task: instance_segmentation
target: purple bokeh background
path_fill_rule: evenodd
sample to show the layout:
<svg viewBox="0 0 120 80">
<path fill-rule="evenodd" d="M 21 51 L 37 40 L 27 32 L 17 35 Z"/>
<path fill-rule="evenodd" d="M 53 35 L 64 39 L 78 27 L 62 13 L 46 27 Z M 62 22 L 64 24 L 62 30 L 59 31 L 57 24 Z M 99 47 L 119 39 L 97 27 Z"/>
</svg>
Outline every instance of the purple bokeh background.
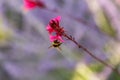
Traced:
<svg viewBox="0 0 120 80">
<path fill-rule="evenodd" d="M 61 45 L 62 51 L 58 51 L 58 50 L 53 48 L 49 49 L 48 48 L 51 44 L 49 40 L 48 34 L 46 30 L 46 27 L 51 19 L 56 17 L 57 15 L 61 16 L 61 21 L 60 23 L 67 33 L 75 37 L 75 40 L 82 45 L 92 52 L 93 54 L 102 60 L 114 66 L 119 65 L 120 60 L 119 59 L 120 57 L 115 55 L 120 55 L 119 48 L 120 44 L 119 39 L 120 41 L 120 29 L 119 24 L 120 18 L 119 14 L 120 12 L 119 8 L 120 4 L 118 4 L 113 0 L 98 0 L 100 1 L 94 0 L 92 2 L 88 0 L 42 0 L 47 7 L 46 9 L 38 8 L 33 9 L 27 12 L 24 11 L 23 6 L 23 1 L 21 0 L 1 0 L 0 3 L 0 59 L 1 62 L 0 67 L 0 80 L 73 80 L 72 78 L 75 72 L 76 68 L 77 65 L 82 63 L 86 64 L 89 69 L 90 64 L 91 65 L 98 65 L 98 67 L 102 65 L 103 69 L 99 72 L 95 72 L 96 76 L 95 77 L 99 76 L 101 80 L 109 80 L 109 77 L 112 72 L 112 70 L 108 69 L 107 66 L 103 66 L 101 63 L 90 56 L 84 51 L 83 50 L 78 48 L 75 44 L 70 41 L 65 39 L 65 42 Z M 103 12 L 104 16 L 107 21 L 108 22 L 104 22 L 104 19 L 101 18 L 101 14 L 99 12 Z M 96 5 L 97 4 L 99 4 L 99 9 Z M 90 68 L 93 73 L 95 71 Z M 82 80 L 89 80 L 87 79 L 79 79 Z M 53 11 L 53 10 L 57 10 L 58 12 Z M 98 8 L 98 12 L 97 13 L 97 8 Z M 102 25 L 99 24 L 104 24 Z"/>
</svg>

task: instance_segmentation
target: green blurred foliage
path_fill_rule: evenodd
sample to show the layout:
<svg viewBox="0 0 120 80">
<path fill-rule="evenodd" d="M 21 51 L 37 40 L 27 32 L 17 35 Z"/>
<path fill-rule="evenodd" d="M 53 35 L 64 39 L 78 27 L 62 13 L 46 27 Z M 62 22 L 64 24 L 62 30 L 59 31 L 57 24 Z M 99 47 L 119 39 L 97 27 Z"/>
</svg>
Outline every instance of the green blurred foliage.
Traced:
<svg viewBox="0 0 120 80">
<path fill-rule="evenodd" d="M 23 28 L 23 15 L 10 7 L 7 5 L 5 5 L 5 9 L 6 7 L 5 11 L 5 15 L 8 20 L 8 22 L 12 24 L 13 27 L 14 25 L 14 28 L 20 31 L 21 31 L 25 30 Z"/>
<path fill-rule="evenodd" d="M 105 12 L 102 13 L 102 12 L 98 14 L 100 14 L 99 17 L 100 24 L 100 28 L 103 32 L 112 37 L 116 37 L 116 32 L 113 27 L 110 23 L 108 17 L 107 19 L 107 14 L 103 13 Z"/>
<path fill-rule="evenodd" d="M 109 76 L 108 80 L 120 80 L 120 76 L 114 72 L 111 72 L 113 73 Z"/>
<path fill-rule="evenodd" d="M 55 79 L 52 80 L 71 80 L 73 73 L 73 71 L 71 70 L 69 70 L 61 68 L 56 68 L 58 69 L 53 69 L 48 72 L 48 76 L 49 75 Z"/>
<path fill-rule="evenodd" d="M 120 80 L 120 75 L 119 75 L 115 72 L 113 71 L 110 75 L 107 80 Z M 118 69 L 118 67 L 120 66 L 116 66 L 117 71 Z"/>
<path fill-rule="evenodd" d="M 3 21 L 4 20 L 0 19 L 0 46 L 4 46 L 7 45 L 7 44 L 11 38 L 12 36 L 12 31 L 10 31 L 4 24 L 3 26 Z"/>
<path fill-rule="evenodd" d="M 100 64 L 97 63 L 96 65 L 96 63 L 94 64 L 89 65 L 89 67 L 93 72 L 97 72 L 97 73 L 101 72 L 104 68 L 104 65 Z"/>
</svg>

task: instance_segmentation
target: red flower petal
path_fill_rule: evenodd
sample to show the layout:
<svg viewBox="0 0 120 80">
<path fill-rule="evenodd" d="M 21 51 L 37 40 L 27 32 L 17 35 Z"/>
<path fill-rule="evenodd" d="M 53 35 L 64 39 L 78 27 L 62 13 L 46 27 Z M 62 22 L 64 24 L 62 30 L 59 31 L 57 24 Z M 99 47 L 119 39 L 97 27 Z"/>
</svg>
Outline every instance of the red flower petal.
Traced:
<svg viewBox="0 0 120 80">
<path fill-rule="evenodd" d="M 59 16 L 51 20 L 50 21 L 49 25 L 53 28 L 55 28 L 59 27 L 59 22 L 61 18 L 61 16 Z"/>
<path fill-rule="evenodd" d="M 62 16 L 58 16 L 52 20 L 56 21 L 60 21 L 61 17 Z"/>
<path fill-rule="evenodd" d="M 31 9 L 37 6 L 35 1 L 29 0 L 24 0 L 24 8 L 27 9 Z"/>
<path fill-rule="evenodd" d="M 46 28 L 50 35 L 52 32 L 54 32 L 54 29 L 53 29 L 48 25 Z"/>
<path fill-rule="evenodd" d="M 40 7 L 45 8 L 45 4 L 44 6 L 43 2 L 35 0 L 24 0 L 24 8 L 27 10 L 37 7 Z"/>
<path fill-rule="evenodd" d="M 50 41 L 52 42 L 56 40 L 61 41 L 59 42 L 64 42 L 62 38 L 60 37 L 62 36 L 54 36 L 50 35 Z"/>
</svg>

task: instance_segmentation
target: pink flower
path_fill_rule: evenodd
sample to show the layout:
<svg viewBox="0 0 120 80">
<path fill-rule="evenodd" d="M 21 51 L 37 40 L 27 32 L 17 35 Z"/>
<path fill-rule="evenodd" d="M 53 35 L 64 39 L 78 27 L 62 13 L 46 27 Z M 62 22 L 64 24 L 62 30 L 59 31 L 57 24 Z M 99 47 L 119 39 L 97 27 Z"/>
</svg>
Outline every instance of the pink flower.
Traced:
<svg viewBox="0 0 120 80">
<path fill-rule="evenodd" d="M 31 0 L 24 0 L 24 5 L 25 9 L 31 9 L 37 6 L 36 2 Z"/>
<path fill-rule="evenodd" d="M 59 16 L 55 18 L 51 20 L 50 20 L 49 24 L 46 28 L 46 29 L 49 33 L 50 41 L 53 42 L 56 40 L 58 40 L 60 42 L 64 42 L 62 38 L 63 34 L 64 34 L 64 30 L 59 24 L 61 17 Z M 53 34 L 52 35 L 52 33 L 53 33 Z"/>
<path fill-rule="evenodd" d="M 50 21 L 49 24 L 46 29 L 47 29 L 49 33 L 51 33 L 55 31 L 54 29 L 55 27 L 59 27 L 59 22 L 61 17 L 59 16 L 55 18 Z"/>
<path fill-rule="evenodd" d="M 61 35 L 65 32 L 64 31 L 63 27 L 60 27 L 59 22 L 61 18 L 59 15 L 58 17 L 54 18 L 55 19 L 50 20 L 49 24 L 46 29 L 47 29 L 47 30 L 49 33 L 50 34 L 53 32 L 57 32 L 55 33 L 59 36 L 63 36 Z"/>
<path fill-rule="evenodd" d="M 44 8 L 45 6 L 43 3 L 43 2 L 36 0 L 23 0 L 24 2 L 24 8 L 27 10 L 32 9 L 36 7 L 40 7 Z"/>
</svg>

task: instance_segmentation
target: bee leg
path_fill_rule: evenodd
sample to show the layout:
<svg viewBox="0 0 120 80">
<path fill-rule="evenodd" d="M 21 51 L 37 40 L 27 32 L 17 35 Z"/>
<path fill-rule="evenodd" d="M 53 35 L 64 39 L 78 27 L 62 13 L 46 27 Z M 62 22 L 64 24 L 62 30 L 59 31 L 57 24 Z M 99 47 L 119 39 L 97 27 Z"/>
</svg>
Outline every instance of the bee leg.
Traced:
<svg viewBox="0 0 120 80">
<path fill-rule="evenodd" d="M 53 45 L 52 45 L 48 47 L 48 49 L 53 47 Z"/>
<path fill-rule="evenodd" d="M 61 47 L 57 47 L 57 49 L 61 51 L 62 50 Z"/>
</svg>

